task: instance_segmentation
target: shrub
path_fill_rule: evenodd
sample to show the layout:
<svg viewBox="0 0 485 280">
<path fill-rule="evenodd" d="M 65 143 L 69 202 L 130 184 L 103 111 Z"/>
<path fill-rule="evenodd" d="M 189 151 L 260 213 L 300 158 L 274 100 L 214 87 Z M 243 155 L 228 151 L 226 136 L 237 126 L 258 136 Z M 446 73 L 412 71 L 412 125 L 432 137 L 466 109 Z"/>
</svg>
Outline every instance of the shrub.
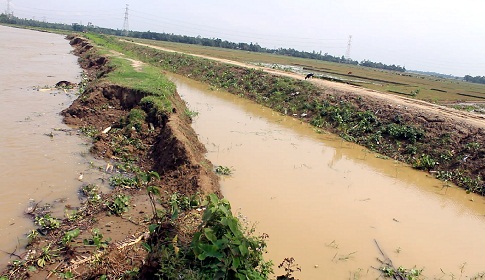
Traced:
<svg viewBox="0 0 485 280">
<path fill-rule="evenodd" d="M 196 232 L 193 238 L 192 243 L 193 252 L 202 265 L 201 269 L 211 277 L 210 279 L 267 279 L 267 277 L 272 271 L 271 266 L 271 262 L 265 262 L 263 258 L 263 253 L 266 247 L 265 239 L 267 235 L 259 237 L 245 236 L 242 227 L 237 218 L 233 216 L 229 202 L 224 199 L 219 200 L 214 193 L 208 196 L 209 202 L 202 218 L 203 220 L 198 232 Z"/>
<path fill-rule="evenodd" d="M 383 133 L 387 134 L 393 138 L 399 140 L 407 140 L 413 143 L 420 139 L 424 136 L 424 134 L 423 130 L 410 126 L 393 123 L 391 123 L 384 128 Z"/>
<path fill-rule="evenodd" d="M 425 154 L 422 154 L 421 156 L 414 161 L 413 166 L 414 168 L 424 170 L 430 170 L 434 168 L 437 162 L 429 155 Z"/>
</svg>

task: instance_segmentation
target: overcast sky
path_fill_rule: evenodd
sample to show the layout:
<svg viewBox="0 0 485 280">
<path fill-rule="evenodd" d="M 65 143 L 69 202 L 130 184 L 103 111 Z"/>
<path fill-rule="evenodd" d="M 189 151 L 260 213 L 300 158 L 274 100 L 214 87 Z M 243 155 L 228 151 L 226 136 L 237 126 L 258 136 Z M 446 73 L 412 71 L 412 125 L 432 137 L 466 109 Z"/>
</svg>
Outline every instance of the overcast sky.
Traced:
<svg viewBox="0 0 485 280">
<path fill-rule="evenodd" d="M 128 4 L 128 22 L 130 30 L 162 32 L 222 39 L 235 42 L 257 43 L 264 47 L 275 48 L 281 47 L 320 52 L 339 56 L 346 55 L 350 35 L 352 35 L 350 57 L 355 60 L 369 59 L 373 61 L 404 66 L 409 70 L 433 71 L 453 75 L 485 75 L 485 0 L 463 0 L 459 1 L 439 0 L 240 0 L 136 0 L 117 1 L 113 0 L 83 0 L 79 1 L 65 0 L 0 0 L 0 11 L 5 12 L 10 1 L 10 10 L 17 17 L 65 23 L 81 23 L 85 25 L 89 22 L 97 26 L 123 29 L 126 4 Z"/>
</svg>

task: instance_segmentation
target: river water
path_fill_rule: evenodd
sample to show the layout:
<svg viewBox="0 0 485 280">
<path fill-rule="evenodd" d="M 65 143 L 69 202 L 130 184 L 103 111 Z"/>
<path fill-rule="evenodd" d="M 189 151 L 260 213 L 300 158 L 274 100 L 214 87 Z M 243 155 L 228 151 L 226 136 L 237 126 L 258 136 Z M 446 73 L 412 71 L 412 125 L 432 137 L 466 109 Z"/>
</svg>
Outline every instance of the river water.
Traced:
<svg viewBox="0 0 485 280">
<path fill-rule="evenodd" d="M 82 184 L 89 182 L 98 183 L 97 179 L 103 176 L 92 167 L 104 165 L 90 157 L 88 153 L 89 147 L 86 140 L 76 135 L 76 131 L 72 130 L 63 123 L 59 112 L 68 107 L 76 97 L 74 93 L 61 90 L 47 90 L 63 79 L 77 84 L 80 80 L 81 70 L 77 63 L 77 57 L 69 53 L 72 49 L 64 36 L 0 26 L 0 125 L 1 129 L 0 140 L 0 251 L 0 269 L 13 259 L 6 252 L 19 254 L 26 241 L 26 233 L 34 228 L 33 222 L 24 215 L 24 211 L 29 205 L 29 200 L 33 199 L 41 204 L 48 203 L 53 204 L 55 216 L 62 217 L 65 204 L 75 206 L 79 204 L 78 191 Z M 83 173 L 82 183 L 77 179 Z"/>
<path fill-rule="evenodd" d="M 214 164 L 233 167 L 234 175 L 222 178 L 223 195 L 231 201 L 232 206 L 250 221 L 257 222 L 257 231 L 270 234 L 268 258 L 278 264 L 286 257 L 294 257 L 303 271 L 294 275 L 300 279 L 375 279 L 379 274 L 370 266 L 379 267 L 378 257 L 382 258 L 375 242 L 391 258 L 396 266 L 424 268 L 424 275 L 431 279 L 467 279 L 485 270 L 485 199 L 448 186 L 423 173 L 391 160 L 383 159 L 359 146 L 348 143 L 331 134 L 319 134 L 307 125 L 225 92 L 208 90 L 206 86 L 180 77 L 172 76 L 180 93 L 191 109 L 199 113 L 194 122 L 194 128 L 208 149 L 208 157 Z M 30 199 L 57 205 L 57 215 L 61 215 L 65 204 L 77 205 L 77 191 L 87 181 L 95 182 L 104 175 L 91 167 L 104 164 L 87 156 L 88 144 L 65 126 L 58 113 L 72 102 L 74 95 L 62 91 L 36 90 L 37 87 L 51 86 L 60 80 L 79 81 L 81 72 L 66 40 L 62 36 L 0 26 L 0 126 L 2 130 L 0 138 L 0 214 L 0 262 L 2 268 L 10 259 L 6 252 L 11 252 L 25 244 L 25 233 L 33 228 L 33 223 L 22 214 Z M 77 180 L 80 173 L 84 174 L 83 183 Z"/>
<path fill-rule="evenodd" d="M 380 265 L 376 258 L 383 259 L 376 243 L 396 266 L 424 268 L 423 274 L 429 279 L 455 279 L 473 276 L 485 270 L 485 199 L 431 178 L 427 173 L 417 171 L 400 163 L 382 157 L 327 133 L 319 134 L 306 124 L 225 92 L 209 90 L 206 86 L 178 76 L 172 76 L 179 93 L 193 111 L 198 112 L 193 127 L 208 150 L 207 158 L 217 165 L 231 167 L 234 172 L 232 176 L 222 178 L 222 192 L 232 205 L 233 209 L 257 224 L 257 231 L 269 234 L 268 257 L 277 265 L 286 257 L 293 257 L 303 270 L 293 275 L 300 279 L 376 279 L 380 274 L 373 268 Z"/>
</svg>

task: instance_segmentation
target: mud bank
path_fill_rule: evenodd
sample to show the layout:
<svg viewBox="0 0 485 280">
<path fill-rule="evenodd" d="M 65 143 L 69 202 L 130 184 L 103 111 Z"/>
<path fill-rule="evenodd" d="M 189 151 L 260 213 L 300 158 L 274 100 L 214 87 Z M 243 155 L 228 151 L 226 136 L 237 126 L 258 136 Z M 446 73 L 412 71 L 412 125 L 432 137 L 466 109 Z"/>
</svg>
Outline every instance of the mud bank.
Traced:
<svg viewBox="0 0 485 280">
<path fill-rule="evenodd" d="M 184 178 L 191 182 L 187 189 L 193 192 L 213 193 L 219 191 L 216 177 L 199 163 L 204 161 L 205 148 L 198 140 L 196 135 L 190 125 L 191 121 L 189 117 L 183 114 L 187 109 L 177 93 L 171 95 L 171 103 L 173 107 L 169 115 L 157 113 L 148 116 L 147 120 L 140 129 L 128 133 L 133 138 L 142 142 L 141 149 L 132 144 L 128 144 L 124 149 L 128 151 L 127 155 L 137 159 L 136 164 L 146 170 L 154 170 L 167 180 L 166 184 L 176 187 L 180 185 L 180 173 L 185 174 Z M 70 43 L 75 49 L 75 53 L 79 56 L 81 65 L 86 72 L 89 79 L 88 85 L 81 98 L 76 99 L 71 106 L 62 112 L 66 124 L 78 127 L 89 127 L 98 132 L 94 137 L 94 142 L 91 150 L 96 156 L 109 160 L 119 160 L 123 153 L 118 152 L 110 144 L 113 140 L 110 133 L 102 133 L 106 128 L 117 129 L 124 129 L 122 120 L 127 118 L 133 108 L 140 108 L 140 100 L 149 94 L 141 91 L 107 83 L 99 83 L 93 82 L 110 71 L 107 57 L 94 57 L 90 54 L 82 56 L 93 47 L 86 41 L 79 38 L 73 38 Z M 173 178 L 174 182 L 170 183 Z"/>
</svg>

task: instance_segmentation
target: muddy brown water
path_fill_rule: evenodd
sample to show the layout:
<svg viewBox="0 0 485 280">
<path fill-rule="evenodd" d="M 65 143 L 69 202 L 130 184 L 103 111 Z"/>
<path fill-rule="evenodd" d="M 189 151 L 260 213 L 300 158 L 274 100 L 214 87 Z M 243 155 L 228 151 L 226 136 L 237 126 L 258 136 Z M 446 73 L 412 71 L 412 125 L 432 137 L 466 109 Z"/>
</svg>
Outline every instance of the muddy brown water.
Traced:
<svg viewBox="0 0 485 280">
<path fill-rule="evenodd" d="M 88 155 L 88 143 L 63 123 L 59 112 L 67 107 L 76 97 L 74 93 L 61 90 L 51 90 L 43 89 L 54 86 L 58 81 L 65 80 L 76 83 L 80 81 L 81 70 L 77 64 L 77 57 L 70 54 L 71 48 L 67 40 L 58 35 L 0 26 L 0 125 L 1 129 L 0 140 L 0 251 L 0 269 L 15 258 L 4 252 L 15 252 L 19 255 L 26 241 L 25 234 L 34 228 L 32 221 L 24 215 L 24 211 L 29 205 L 29 200 L 52 204 L 55 217 L 63 217 L 64 205 L 79 206 L 78 191 L 81 186 L 89 182 L 99 184 L 103 174 L 96 171 L 92 166 L 102 166 L 103 162 L 96 161 Z M 77 179 L 83 173 L 82 183 Z"/>
<path fill-rule="evenodd" d="M 217 165 L 231 167 L 234 171 L 232 176 L 222 178 L 222 193 L 231 202 L 234 212 L 240 212 L 244 219 L 257 223 L 257 230 L 270 235 L 267 258 L 272 259 L 277 272 L 282 273 L 276 266 L 286 257 L 293 257 L 303 270 L 293 275 L 300 279 L 376 279 L 379 275 L 373 267 L 379 267 L 378 258 L 383 258 L 376 244 L 391 258 L 395 266 L 424 268 L 423 274 L 428 278 L 450 279 L 475 275 L 485 270 L 485 198 L 470 194 L 432 178 L 426 173 L 417 171 L 407 166 L 389 159 L 384 159 L 360 146 L 346 142 L 334 135 L 316 133 L 312 127 L 241 98 L 222 91 L 211 90 L 206 86 L 178 76 L 171 76 L 177 86 L 178 91 L 190 109 L 197 112 L 193 126 L 208 150 L 207 158 Z"/>
</svg>

